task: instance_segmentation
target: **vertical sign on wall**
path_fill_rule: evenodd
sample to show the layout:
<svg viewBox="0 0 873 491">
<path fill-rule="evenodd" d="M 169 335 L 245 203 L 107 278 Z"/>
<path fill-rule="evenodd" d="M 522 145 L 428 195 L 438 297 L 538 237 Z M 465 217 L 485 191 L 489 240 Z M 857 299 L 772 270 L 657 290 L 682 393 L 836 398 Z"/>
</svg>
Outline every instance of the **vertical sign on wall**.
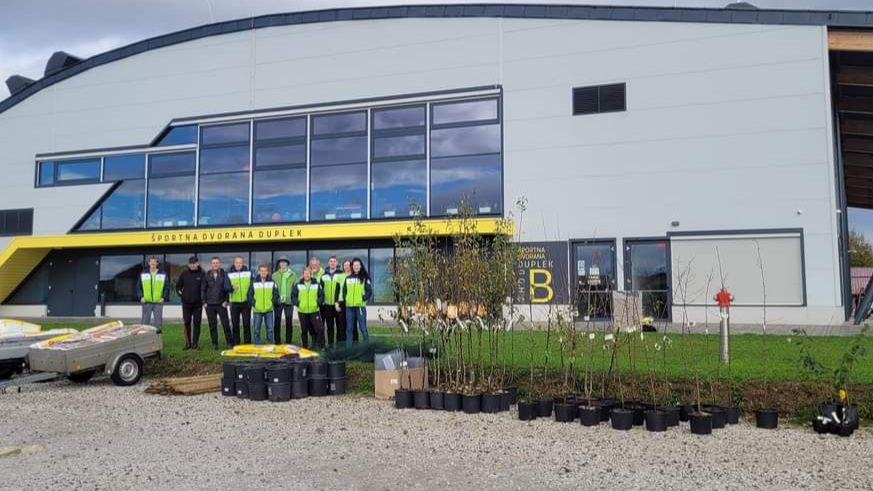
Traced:
<svg viewBox="0 0 873 491">
<path fill-rule="evenodd" d="M 551 303 L 562 304 L 569 304 L 568 269 L 568 261 L 569 247 L 567 242 L 525 242 L 519 244 L 518 258 L 515 265 L 516 269 L 517 284 L 515 297 L 517 303 L 547 304 Z"/>
</svg>

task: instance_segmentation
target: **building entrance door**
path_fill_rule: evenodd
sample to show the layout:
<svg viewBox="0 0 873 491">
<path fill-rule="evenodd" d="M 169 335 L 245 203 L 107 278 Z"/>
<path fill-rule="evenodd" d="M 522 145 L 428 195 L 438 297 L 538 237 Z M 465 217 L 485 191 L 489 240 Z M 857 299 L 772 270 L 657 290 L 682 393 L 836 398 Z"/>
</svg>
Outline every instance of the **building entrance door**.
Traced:
<svg viewBox="0 0 873 491">
<path fill-rule="evenodd" d="M 647 239 L 643 240 L 629 240 L 624 243 L 625 249 L 624 254 L 625 268 L 625 290 L 641 291 L 643 315 L 650 316 L 656 319 L 670 319 L 670 300 L 669 287 L 670 281 L 667 264 L 668 259 L 666 239 Z"/>
<path fill-rule="evenodd" d="M 99 271 L 99 259 L 94 256 L 78 256 L 70 254 L 59 254 L 50 261 L 48 308 L 48 315 L 55 317 L 79 317 L 94 316 L 97 299 L 97 287 Z"/>
<path fill-rule="evenodd" d="M 610 318 L 612 314 L 612 292 L 616 286 L 616 265 L 615 242 L 611 240 L 587 240 L 573 242 L 573 267 L 575 271 L 575 299 L 577 304 L 578 316 L 583 319 L 597 319 Z"/>
</svg>

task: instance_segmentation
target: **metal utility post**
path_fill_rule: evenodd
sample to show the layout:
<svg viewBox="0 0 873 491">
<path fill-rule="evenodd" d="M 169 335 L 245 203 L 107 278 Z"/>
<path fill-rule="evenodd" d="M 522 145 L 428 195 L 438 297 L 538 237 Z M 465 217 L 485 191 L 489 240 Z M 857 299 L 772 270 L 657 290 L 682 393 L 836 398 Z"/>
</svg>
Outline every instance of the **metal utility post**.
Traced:
<svg viewBox="0 0 873 491">
<path fill-rule="evenodd" d="M 730 359 L 729 350 L 730 316 L 730 305 L 734 298 L 732 294 L 724 287 L 713 297 L 719 306 L 720 316 L 720 359 L 723 364 L 728 364 Z"/>
</svg>

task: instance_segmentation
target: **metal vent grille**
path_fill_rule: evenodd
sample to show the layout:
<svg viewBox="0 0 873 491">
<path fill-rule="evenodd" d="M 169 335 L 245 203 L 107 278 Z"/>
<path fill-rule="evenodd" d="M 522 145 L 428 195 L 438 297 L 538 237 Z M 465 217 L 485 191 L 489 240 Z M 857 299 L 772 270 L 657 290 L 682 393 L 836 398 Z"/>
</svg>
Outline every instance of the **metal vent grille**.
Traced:
<svg viewBox="0 0 873 491">
<path fill-rule="evenodd" d="M 598 87 L 591 87 L 573 88 L 573 115 L 591 114 L 599 112 Z"/>
<path fill-rule="evenodd" d="M 614 84 L 596 86 L 578 87 L 573 89 L 573 115 L 580 115 L 624 111 L 626 110 L 626 83 Z"/>
<path fill-rule="evenodd" d="M 607 112 L 626 111 L 626 84 L 622 83 L 620 84 L 604 85 L 599 87 L 599 112 Z"/>
</svg>

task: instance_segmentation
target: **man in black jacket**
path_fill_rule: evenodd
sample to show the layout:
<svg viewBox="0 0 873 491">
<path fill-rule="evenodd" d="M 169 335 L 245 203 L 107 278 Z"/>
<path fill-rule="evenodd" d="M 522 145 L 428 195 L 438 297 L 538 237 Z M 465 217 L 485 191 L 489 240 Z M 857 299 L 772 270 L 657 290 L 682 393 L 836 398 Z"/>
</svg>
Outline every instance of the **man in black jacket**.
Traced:
<svg viewBox="0 0 873 491">
<path fill-rule="evenodd" d="M 183 332 L 185 341 L 184 350 L 193 349 L 198 349 L 202 317 L 202 286 L 205 275 L 196 256 L 191 256 L 188 261 L 188 268 L 180 274 L 175 286 L 176 292 L 181 299 L 184 328 Z"/>
<path fill-rule="evenodd" d="M 228 305 L 228 293 L 232 290 L 226 271 L 221 268 L 219 257 L 212 257 L 211 262 L 211 269 L 205 275 L 201 290 L 201 298 L 205 305 L 206 313 L 209 326 L 213 349 L 218 350 L 217 316 L 220 318 L 228 349 L 232 349 L 234 345 L 234 340 L 229 321 L 227 309 Z"/>
</svg>

